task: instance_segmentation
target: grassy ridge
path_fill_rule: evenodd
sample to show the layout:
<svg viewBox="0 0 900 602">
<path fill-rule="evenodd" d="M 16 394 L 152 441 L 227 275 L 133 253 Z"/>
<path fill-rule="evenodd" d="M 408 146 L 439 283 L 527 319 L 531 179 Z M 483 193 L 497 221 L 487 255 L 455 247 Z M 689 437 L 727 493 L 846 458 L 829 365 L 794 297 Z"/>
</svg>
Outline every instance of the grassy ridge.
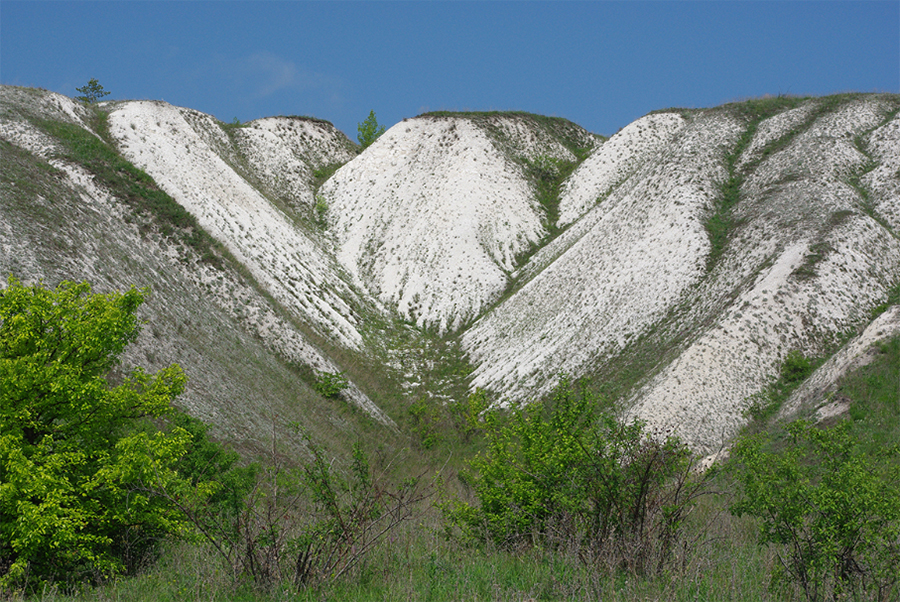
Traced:
<svg viewBox="0 0 900 602">
<path fill-rule="evenodd" d="M 133 211 L 147 220 L 140 229 L 144 232 L 154 225 L 163 236 L 170 237 L 194 251 L 202 261 L 215 265 L 221 265 L 221 248 L 199 225 L 194 216 L 158 187 L 150 176 L 123 158 L 109 144 L 78 125 L 51 120 L 39 120 L 36 125 L 60 142 L 64 150 L 64 158 L 80 164 L 96 177 L 102 185 L 117 192 Z M 97 126 L 102 133 L 107 131 L 106 114 L 97 110 Z"/>
</svg>

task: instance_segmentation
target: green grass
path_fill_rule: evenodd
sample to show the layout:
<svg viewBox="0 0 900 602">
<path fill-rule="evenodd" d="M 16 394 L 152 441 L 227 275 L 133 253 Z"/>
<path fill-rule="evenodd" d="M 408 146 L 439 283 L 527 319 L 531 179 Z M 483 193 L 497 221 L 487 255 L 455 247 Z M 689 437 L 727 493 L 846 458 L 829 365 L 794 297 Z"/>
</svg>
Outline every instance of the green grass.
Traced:
<svg viewBox="0 0 900 602">
<path fill-rule="evenodd" d="M 143 233 L 154 227 L 164 236 L 173 238 L 195 252 L 200 260 L 221 267 L 222 248 L 197 223 L 196 218 L 156 185 L 150 176 L 120 156 L 110 144 L 98 138 L 78 125 L 50 120 L 40 120 L 35 124 L 60 142 L 64 149 L 63 157 L 81 165 L 96 177 L 98 182 L 122 199 L 136 214 L 147 219 L 141 227 Z M 98 111 L 96 125 L 103 134 L 107 130 L 105 114 Z"/>
<path fill-rule="evenodd" d="M 850 400 L 849 416 L 853 423 L 852 433 L 865 447 L 869 454 L 875 454 L 889 446 L 900 444 L 900 337 L 877 345 L 874 350 L 875 354 L 872 362 L 848 376 L 837 390 L 836 395 Z"/>
<path fill-rule="evenodd" d="M 727 511 L 732 501 L 727 474 L 714 478 L 713 494 L 703 497 L 683 528 L 687 536 L 674 568 L 657 575 L 637 575 L 595 562 L 586 562 L 571 549 L 539 546 L 505 549 L 468 541 L 447 531 L 438 508 L 426 504 L 413 522 L 407 523 L 346 576 L 318 586 L 295 590 L 286 584 L 262 591 L 243 579 L 233 580 L 214 554 L 204 546 L 187 543 L 171 543 L 156 562 L 150 563 L 137 575 L 66 595 L 51 588 L 32 600 L 191 600 L 302 601 L 345 600 L 376 601 L 512 600 L 710 601 L 802 601 L 800 591 L 789 588 L 773 589 L 768 576 L 778 563 L 773 551 L 756 545 L 757 522 L 749 517 L 734 517 Z M 849 419 L 862 446 L 872 455 L 900 441 L 900 337 L 879 345 L 871 363 L 844 377 L 835 393 L 851 400 Z M 806 364 L 796 358 L 783 370 L 783 380 L 798 383 L 808 371 Z M 776 442 L 784 425 L 774 424 L 766 427 Z M 445 488 L 456 476 L 448 473 L 445 477 Z"/>
<path fill-rule="evenodd" d="M 76 600 L 192 601 L 223 600 L 269 601 L 292 600 L 308 602 L 351 600 L 358 601 L 450 601 L 605 600 L 626 602 L 634 600 L 717 601 L 756 601 L 769 598 L 764 575 L 773 561 L 765 550 L 739 546 L 751 536 L 743 520 L 729 519 L 714 526 L 716 541 L 694 554 L 680 571 L 646 579 L 634 575 L 609 573 L 603 568 L 583 563 L 575 554 L 548 549 L 498 550 L 445 539 L 426 525 L 416 525 L 372 555 L 350 576 L 324 585 L 296 591 L 286 585 L 264 592 L 243 581 L 233 582 L 209 551 L 197 546 L 177 545 L 167 549 L 160 562 L 136 577 L 123 579 L 70 596 L 51 589 L 38 599 L 49 601 Z"/>
</svg>

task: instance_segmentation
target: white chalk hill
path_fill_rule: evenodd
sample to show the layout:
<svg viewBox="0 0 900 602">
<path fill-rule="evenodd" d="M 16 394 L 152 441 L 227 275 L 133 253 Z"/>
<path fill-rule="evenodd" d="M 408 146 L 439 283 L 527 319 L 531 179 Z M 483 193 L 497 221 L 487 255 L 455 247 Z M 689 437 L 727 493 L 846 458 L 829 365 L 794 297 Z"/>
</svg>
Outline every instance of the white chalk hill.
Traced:
<svg viewBox="0 0 900 602">
<path fill-rule="evenodd" d="M 440 338 L 457 344 L 475 369 L 465 384 L 491 390 L 502 403 L 546 395 L 564 374 L 609 380 L 625 409 L 661 430 L 675 429 L 698 451 L 712 452 L 742 426 L 749 403 L 775 378 L 787 353 L 827 354 L 865 328 L 900 283 L 900 96 L 859 94 L 807 99 L 765 99 L 702 110 L 665 110 L 645 116 L 606 140 L 563 120 L 518 113 L 429 114 L 399 122 L 362 153 L 331 125 L 316 119 L 278 117 L 227 127 L 206 114 L 157 102 L 104 103 L 105 132 L 96 123 L 95 113 L 60 95 L 4 86 L 0 132 L 11 165 L 47 163 L 63 175 L 44 189 L 28 191 L 5 164 L 0 213 L 0 270 L 28 279 L 96 278 L 111 287 L 147 283 L 162 290 L 165 299 L 154 315 L 166 337 L 193 347 L 190 354 L 166 345 L 160 359 L 215 372 L 228 360 L 207 349 L 220 333 L 208 331 L 202 344 L 181 333 L 193 305 L 241 345 L 319 370 L 340 371 L 349 357 L 366 359 L 372 370 L 397 371 L 407 383 L 419 379 L 420 364 L 396 362 L 398 348 Z M 61 159 L 50 122 L 68 123 L 103 141 L 146 173 L 228 251 L 233 260 L 223 268 L 183 260 L 164 235 L 141 236 L 114 195 L 94 184 L 89 168 Z M 214 420 L 226 402 L 199 387 L 189 394 L 191 411 Z M 390 429 L 394 421 L 354 385 L 347 396 Z M 232 407 L 227 428 L 261 423 L 260 410 L 244 418 Z M 64 190 L 74 206 L 45 209 L 55 186 Z M 47 218 L 69 221 L 56 235 Z M 162 306 L 181 307 L 183 312 L 167 318 Z M 353 429 L 331 415 L 335 429 Z M 400 330 L 414 335 L 397 343 Z"/>
</svg>

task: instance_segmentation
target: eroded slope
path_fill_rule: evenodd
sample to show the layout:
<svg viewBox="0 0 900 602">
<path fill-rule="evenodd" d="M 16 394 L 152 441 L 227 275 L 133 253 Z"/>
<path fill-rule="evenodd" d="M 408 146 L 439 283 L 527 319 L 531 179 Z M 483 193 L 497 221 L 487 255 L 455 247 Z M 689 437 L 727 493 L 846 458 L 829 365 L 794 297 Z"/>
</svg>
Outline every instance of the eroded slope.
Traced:
<svg viewBox="0 0 900 602">
<path fill-rule="evenodd" d="M 137 101 L 118 104 L 109 114 L 109 131 L 125 157 L 152 176 L 163 189 L 197 218 L 201 226 L 224 245 L 281 304 L 294 311 L 297 317 L 314 325 L 322 336 L 335 337 L 344 345 L 359 348 L 362 342 L 355 310 L 362 302 L 340 276 L 339 268 L 312 235 L 238 173 L 234 166 L 240 159 L 228 135 L 212 116 L 160 102 Z M 270 181 L 273 168 L 285 179 L 295 178 L 294 186 L 284 185 L 288 191 L 308 179 L 303 171 L 292 173 L 299 168 L 295 152 L 283 152 L 291 139 L 286 138 L 269 145 L 270 157 L 259 147 L 266 128 L 259 127 L 260 133 L 244 134 L 251 165 L 264 165 L 259 177 Z M 327 150 L 327 137 L 323 136 L 323 151 Z M 344 155 L 339 152 L 332 158 L 339 161 Z"/>
<path fill-rule="evenodd" d="M 517 266 L 517 257 L 537 244 L 547 234 L 548 214 L 538 200 L 534 184 L 526 170 L 533 161 L 575 162 L 579 158 L 552 132 L 537 126 L 525 117 L 512 116 L 424 116 L 404 121 L 391 128 L 354 161 L 340 169 L 320 190 L 328 208 L 329 229 L 336 239 L 337 257 L 363 288 L 419 327 L 435 327 L 439 332 L 453 331 L 474 317 L 500 296 L 509 282 L 509 275 Z M 576 144 L 591 147 L 596 139 L 574 125 Z"/>
<path fill-rule="evenodd" d="M 99 292 L 136 286 L 151 290 L 140 316 L 147 324 L 139 340 L 124 353 L 123 371 L 139 365 L 154 370 L 174 362 L 182 366 L 189 377 L 188 387 L 176 403 L 213 425 L 217 435 L 253 453 L 270 448 L 271 430 L 293 419 L 313 430 L 332 446 L 347 446 L 358 437 L 360 426 L 345 415 L 344 401 L 325 401 L 311 389 L 300 368 L 332 372 L 341 370 L 284 311 L 261 293 L 256 284 L 234 269 L 230 261 L 208 262 L 177 238 L 163 233 L 153 221 L 122 200 L 123 189 L 113 189 L 88 166 L 75 159 L 69 147 L 51 133 L 61 131 L 81 144 L 93 140 L 103 148 L 106 144 L 95 135 L 96 114 L 69 99 L 46 92 L 4 87 L 0 90 L 0 150 L 2 154 L 0 185 L 0 271 L 29 283 L 40 281 L 51 287 L 64 280 L 90 281 Z M 353 384 L 343 397 L 390 426 L 393 422 Z M 50 126 L 60 123 L 73 127 L 60 130 Z M 296 448 L 296 440 L 285 439 L 287 447 Z"/>
</svg>

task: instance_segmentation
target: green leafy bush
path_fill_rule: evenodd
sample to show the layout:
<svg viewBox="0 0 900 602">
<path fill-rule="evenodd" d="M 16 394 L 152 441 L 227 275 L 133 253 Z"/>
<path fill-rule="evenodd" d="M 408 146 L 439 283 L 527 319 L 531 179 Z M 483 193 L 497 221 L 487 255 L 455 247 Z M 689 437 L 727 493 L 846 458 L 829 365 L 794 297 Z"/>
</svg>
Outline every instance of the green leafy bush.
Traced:
<svg viewBox="0 0 900 602">
<path fill-rule="evenodd" d="M 408 412 L 412 420 L 411 430 L 418 436 L 419 442 L 422 448 L 427 450 L 433 448 L 441 439 L 441 431 L 440 427 L 443 417 L 441 406 L 430 404 L 425 398 L 421 398 L 409 406 Z"/>
<path fill-rule="evenodd" d="M 455 429 L 465 442 L 469 442 L 473 435 L 483 432 L 485 425 L 483 415 L 490 406 L 486 392 L 480 388 L 473 393 L 469 394 L 465 399 L 451 402 L 448 407 Z"/>
<path fill-rule="evenodd" d="M 177 364 L 150 375 L 137 368 L 119 386 L 111 387 L 105 378 L 128 343 L 138 335 L 139 323 L 135 313 L 145 294 L 133 288 L 125 293 L 92 294 L 89 284 L 62 283 L 53 291 L 37 286 L 26 287 L 10 276 L 6 289 L 0 292 L 0 588 L 37 587 L 43 582 L 59 579 L 75 582 L 106 577 L 134 568 L 162 536 L 184 532 L 186 525 L 181 514 L 167 502 L 151 494 L 149 488 L 157 484 L 183 495 L 212 493 L 214 486 L 207 482 L 190 483 L 177 473 L 176 465 L 189 449 L 192 436 L 180 426 L 163 433 L 142 419 L 170 414 L 170 401 L 182 391 L 186 378 Z"/>
<path fill-rule="evenodd" d="M 783 381 L 788 384 L 798 383 L 804 380 L 813 371 L 813 363 L 798 350 L 792 350 L 786 357 L 780 369 L 780 374 Z"/>
<path fill-rule="evenodd" d="M 349 387 L 349 381 L 346 377 L 343 371 L 338 373 L 322 372 L 316 371 L 316 381 L 313 388 L 324 397 L 330 399 L 338 399 L 341 392 Z"/>
<path fill-rule="evenodd" d="M 741 497 L 732 507 L 732 514 L 749 514 L 760 519 L 759 544 L 775 546 L 779 562 L 775 576 L 776 583 L 795 583 L 810 601 L 841 599 L 852 595 L 854 599 L 895 600 L 900 592 L 900 470 L 900 445 L 885 449 L 879 457 L 867 456 L 859 451 L 858 442 L 850 433 L 851 422 L 846 421 L 830 429 L 820 429 L 806 421 L 798 421 L 788 426 L 789 440 L 782 449 L 773 449 L 765 436 L 743 438 L 732 450 L 734 476 L 741 489 Z"/>
<path fill-rule="evenodd" d="M 363 150 L 371 145 L 379 137 L 385 132 L 385 127 L 378 124 L 374 110 L 372 110 L 366 119 L 358 124 L 358 140 Z"/>
<path fill-rule="evenodd" d="M 664 567 L 678 538 L 682 521 L 693 500 L 702 490 L 702 478 L 691 476 L 689 450 L 674 437 L 647 432 L 642 422 L 623 423 L 598 410 L 599 403 L 585 386 L 572 388 L 564 378 L 549 404 L 535 402 L 516 409 L 505 424 L 496 412 L 486 414 L 487 452 L 471 461 L 472 472 L 465 476 L 480 504 L 473 505 L 457 500 L 444 506 L 450 521 L 471 536 L 508 547 L 536 541 L 576 549 L 583 558 L 605 558 L 639 573 Z"/>
</svg>

